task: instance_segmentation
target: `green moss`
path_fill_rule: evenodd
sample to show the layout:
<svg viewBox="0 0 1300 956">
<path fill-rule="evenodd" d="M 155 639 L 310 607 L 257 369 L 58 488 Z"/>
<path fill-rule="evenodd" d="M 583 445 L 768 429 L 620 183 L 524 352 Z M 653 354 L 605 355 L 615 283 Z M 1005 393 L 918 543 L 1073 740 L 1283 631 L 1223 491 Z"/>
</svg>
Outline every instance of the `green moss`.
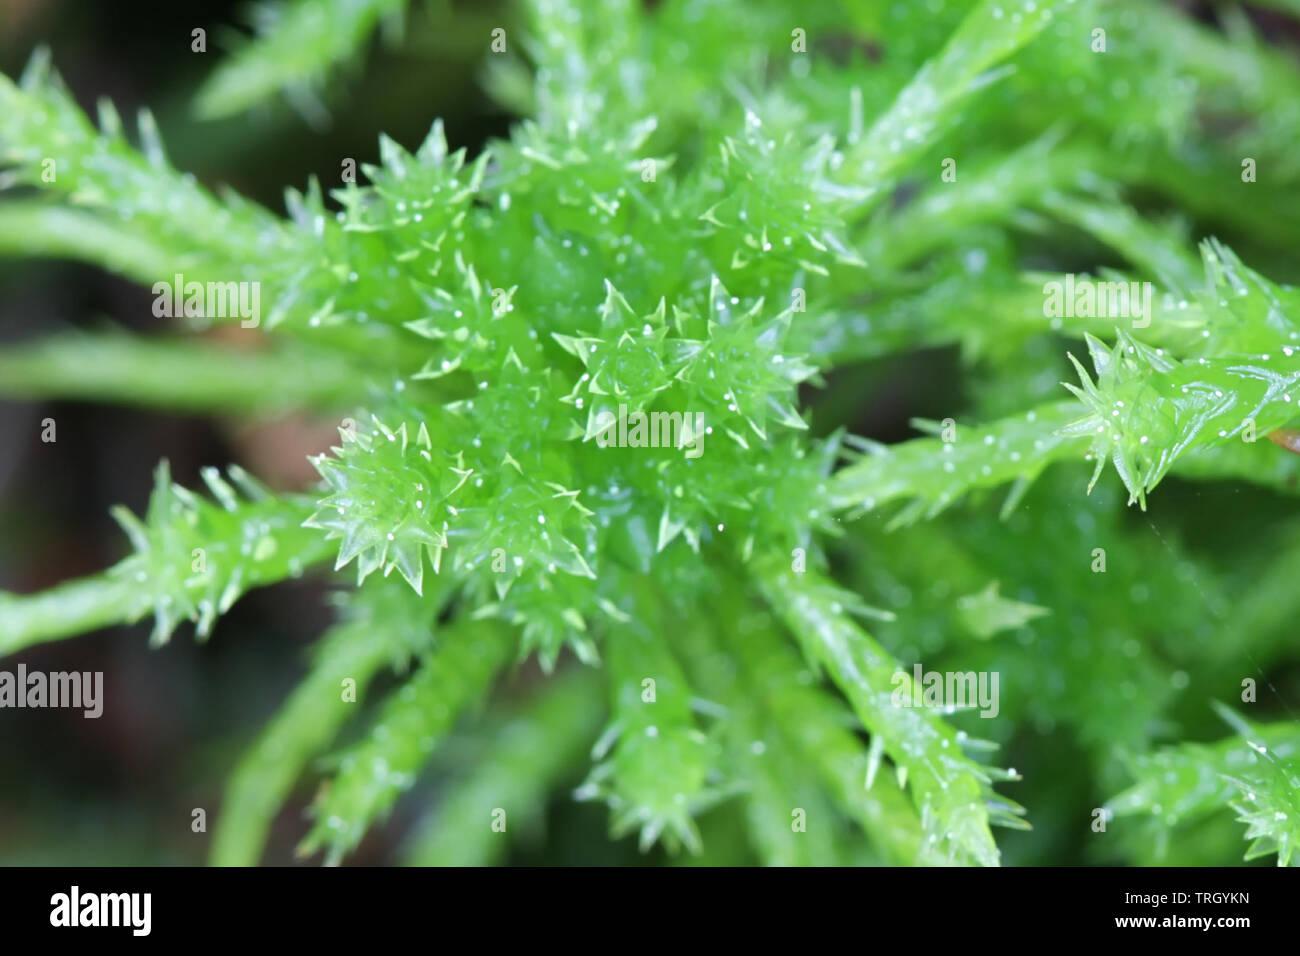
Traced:
<svg viewBox="0 0 1300 956">
<path fill-rule="evenodd" d="M 0 394 L 70 395 L 225 412 L 291 407 L 349 415 L 309 494 L 273 495 L 239 472 L 205 472 L 210 499 L 172 485 L 164 465 L 146 519 L 120 514 L 132 552 L 107 573 L 36 596 L 0 595 L 0 650 L 7 652 L 153 612 L 157 642 L 188 619 L 204 638 L 242 592 L 314 569 L 357 567 L 356 584 L 306 678 L 233 776 L 214 846 L 216 863 L 254 863 L 277 807 L 352 716 L 340 683 L 361 694 L 388 666 L 417 658 L 330 772 L 302 849 L 342 859 L 465 725 L 485 758 L 464 774 L 407 856 L 418 862 L 503 861 L 511 816 L 535 834 L 546 802 L 590 743 L 594 767 L 576 795 L 608 803 L 614 838 L 637 832 L 641 849 L 701 851 L 706 809 L 741 813 L 753 858 L 771 864 L 1001 862 L 995 827 L 1044 820 L 1041 846 L 1072 846 L 1081 858 L 1152 859 L 1145 836 L 1088 824 L 1150 811 L 1166 845 L 1179 826 L 1240 818 L 1252 855 L 1295 863 L 1294 719 L 1267 723 L 1268 748 L 1203 743 L 1210 704 L 1289 660 L 1276 637 L 1300 601 L 1279 575 L 1254 574 L 1253 633 L 1235 634 L 1224 595 L 1239 592 L 1248 543 L 1214 553 L 1184 543 L 1215 517 L 1163 500 L 1165 483 L 1228 480 L 1257 524 L 1279 523 L 1295 471 L 1265 436 L 1292 423 L 1300 396 L 1300 291 L 1248 267 L 1210 232 L 1221 231 L 1272 272 L 1299 239 L 1300 72 L 1286 55 L 1153 2 L 1085 0 L 814 4 L 733 0 L 526 0 L 482 38 L 489 88 L 527 116 L 471 162 L 437 123 L 414 152 L 385 137 L 357 182 L 287 192 L 285 218 L 172 169 L 147 113 L 133 148 L 110 106 L 92 126 L 39 53 L 19 84 L 0 77 L 0 147 L 6 185 L 27 193 L 0 204 L 0 253 L 80 257 L 139 282 L 257 283 L 265 314 L 182 317 L 195 328 L 250 319 L 277 347 L 250 360 L 217 348 L 112 337 L 55 340 L 0 353 Z M 201 113 L 229 116 L 281 89 L 301 105 L 400 3 L 300 0 L 219 69 L 197 100 Z M 811 389 L 830 388 L 829 409 L 862 408 L 893 368 L 938 345 L 959 347 L 967 398 L 942 381 L 908 383 L 938 414 L 914 422 L 927 435 L 889 445 L 851 434 L 860 423 L 812 415 Z M 912 668 L 1000 675 L 1005 699 L 986 721 L 960 702 L 912 707 Z M 536 655 L 544 669 L 592 667 L 518 713 L 491 691 L 508 660 Z M 1127 313 L 1053 296 L 1077 283 L 1135 284 Z M 1074 807 L 1049 780 L 1058 732 L 1078 746 Z M 488 744 L 462 715 L 487 697 L 490 727 L 543 726 Z M 653 440 L 610 425 L 623 415 L 646 415 Z M 1279 567 L 1290 567 L 1300 535 L 1285 530 Z M 1006 743 L 1025 757 L 1013 771 L 992 754 Z"/>
</svg>

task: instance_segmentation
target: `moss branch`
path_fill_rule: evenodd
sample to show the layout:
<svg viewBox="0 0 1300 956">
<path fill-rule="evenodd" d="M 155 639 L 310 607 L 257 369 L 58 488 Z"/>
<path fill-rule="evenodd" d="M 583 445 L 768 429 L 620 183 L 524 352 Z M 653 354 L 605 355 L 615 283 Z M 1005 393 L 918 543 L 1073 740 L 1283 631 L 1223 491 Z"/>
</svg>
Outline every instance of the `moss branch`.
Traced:
<svg viewBox="0 0 1300 956">
<path fill-rule="evenodd" d="M 122 572 L 130 563 L 129 559 L 116 569 L 65 583 L 31 596 L 0 593 L 0 657 L 11 655 L 32 646 L 138 619 L 150 606 L 138 587 Z"/>
<path fill-rule="evenodd" d="M 22 398 L 78 398 L 193 411 L 233 413 L 305 407 L 320 409 L 349 407 L 364 396 L 365 376 L 356 366 L 330 353 L 284 348 L 273 351 L 237 351 L 200 340 L 149 340 L 113 333 L 97 335 L 63 335 L 0 352 L 0 395 Z"/>
</svg>

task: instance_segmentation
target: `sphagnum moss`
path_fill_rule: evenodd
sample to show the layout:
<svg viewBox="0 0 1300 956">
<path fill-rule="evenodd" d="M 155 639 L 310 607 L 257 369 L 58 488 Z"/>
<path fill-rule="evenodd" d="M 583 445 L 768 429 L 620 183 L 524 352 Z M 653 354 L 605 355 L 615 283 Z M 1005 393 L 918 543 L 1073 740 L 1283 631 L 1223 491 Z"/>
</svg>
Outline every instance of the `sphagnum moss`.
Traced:
<svg viewBox="0 0 1300 956">
<path fill-rule="evenodd" d="M 1265 568 L 1242 580 L 1168 535 L 1123 520 L 1124 500 L 1099 477 L 1109 461 L 1137 506 L 1169 475 L 1295 489 L 1292 459 L 1261 437 L 1292 423 L 1300 396 L 1300 293 L 1251 270 L 1218 241 L 1195 248 L 1178 222 L 1135 212 L 1134 197 L 1267 244 L 1300 240 L 1300 72 L 1287 56 L 1149 2 L 1017 0 L 930 4 L 527 0 L 517 22 L 483 27 L 490 87 L 527 118 L 475 160 L 449 148 L 440 123 L 413 153 L 385 137 L 362 185 L 288 192 L 286 219 L 173 170 L 147 113 L 133 148 L 109 103 L 92 126 L 38 52 L 18 85 L 0 77 L 0 140 L 7 184 L 31 193 L 0 204 L 0 251 L 82 258 L 142 283 L 255 284 L 263 310 L 200 317 L 256 325 L 277 344 L 254 360 L 195 344 L 111 336 L 56 339 L 0 354 L 0 390 L 16 396 L 69 395 L 219 411 L 293 407 L 345 414 L 339 445 L 314 461 L 322 482 L 306 495 L 273 495 L 237 468 L 204 472 L 208 496 L 174 485 L 164 463 L 145 519 L 119 512 L 132 553 L 103 574 L 35 596 L 0 595 L 0 650 L 7 652 L 151 614 L 159 644 L 186 620 L 204 637 L 241 593 L 333 563 L 358 573 L 303 682 L 232 775 L 213 844 L 215 863 L 257 862 L 271 820 L 308 764 L 329 747 L 350 715 L 340 685 L 359 695 L 390 665 L 403 675 L 360 738 L 340 752 L 302 847 L 340 860 L 388 810 L 512 660 L 535 654 L 549 671 L 567 649 L 590 669 L 489 720 L 480 760 L 418 833 L 410 860 L 444 863 L 502 860 L 502 849 L 461 831 L 540 819 L 539 804 L 589 745 L 595 763 L 576 796 L 608 802 L 614 832 L 727 861 L 998 864 L 993 826 L 1117 829 L 1096 854 L 1146 863 L 1180 825 L 1235 816 L 1245 823 L 1250 855 L 1297 862 L 1300 722 L 1226 715 L 1235 736 L 1205 745 L 1174 739 L 1179 721 L 1236 691 L 1218 677 L 1287 660 L 1274 632 L 1300 598 Z M 976 393 L 952 418 L 917 423 L 931 435 L 889 446 L 815 428 L 800 390 L 850 362 L 958 345 Z M 227 116 L 280 90 L 313 111 L 325 76 L 401 3 L 288 3 L 201 91 L 199 112 Z M 899 707 L 922 655 L 959 671 L 997 669 L 1010 693 L 989 725 L 943 708 Z M 1099 808 L 1035 805 L 1054 762 L 1032 734 L 1067 734 Z M 1136 315 L 1044 305 L 1063 279 L 1150 292 Z M 1095 251 L 1096 276 L 1068 274 L 1062 237 Z M 1254 608 L 1250 633 L 1234 633 L 1223 595 L 1233 587 Z M 709 823 L 713 806 L 743 815 L 749 850 Z M 991 751 L 1012 739 L 1033 758 L 1017 770 L 996 768 Z M 968 496 L 1010 484 L 999 518 Z M 1150 817 L 1158 840 L 1121 828 L 1132 814 Z"/>
</svg>

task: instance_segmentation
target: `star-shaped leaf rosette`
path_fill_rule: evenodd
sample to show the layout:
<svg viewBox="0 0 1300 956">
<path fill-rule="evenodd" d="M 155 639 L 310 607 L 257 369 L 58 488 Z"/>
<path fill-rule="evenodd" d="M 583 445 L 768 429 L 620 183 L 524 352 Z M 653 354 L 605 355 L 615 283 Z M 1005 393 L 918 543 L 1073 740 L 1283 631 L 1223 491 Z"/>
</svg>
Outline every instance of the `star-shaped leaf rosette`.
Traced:
<svg viewBox="0 0 1300 956">
<path fill-rule="evenodd" d="M 680 335 L 671 342 L 675 362 L 681 364 L 676 376 L 711 421 L 723 423 L 724 432 L 741 447 L 747 447 L 752 437 L 767 441 L 769 421 L 798 430 L 808 427 L 795 407 L 798 386 L 817 373 L 800 355 L 786 353 L 784 346 L 795 313 L 792 307 L 771 316 L 762 298 L 746 301 L 729 293 L 716 276 L 711 281 L 704 315 L 689 308 L 674 309 L 674 323 Z"/>
<path fill-rule="evenodd" d="M 607 280 L 604 301 L 599 310 L 599 332 L 588 336 L 573 336 L 556 333 L 553 338 L 566 352 L 579 360 L 585 370 L 564 401 L 585 412 L 586 423 L 582 436 L 583 442 L 595 439 L 615 428 L 621 407 L 624 415 L 646 411 L 659 394 L 671 388 L 675 369 L 669 358 L 668 329 L 665 319 L 665 302 L 661 299 L 654 311 L 640 317 L 623 296 Z"/>
</svg>

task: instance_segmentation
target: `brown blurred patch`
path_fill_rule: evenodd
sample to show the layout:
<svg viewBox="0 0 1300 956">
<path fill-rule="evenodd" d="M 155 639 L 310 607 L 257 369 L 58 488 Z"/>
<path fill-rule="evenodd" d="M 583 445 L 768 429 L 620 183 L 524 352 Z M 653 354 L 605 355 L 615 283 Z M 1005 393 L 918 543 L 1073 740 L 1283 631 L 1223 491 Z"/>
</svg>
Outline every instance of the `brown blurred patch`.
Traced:
<svg viewBox="0 0 1300 956">
<path fill-rule="evenodd" d="M 240 460 L 246 463 L 247 469 L 270 487 L 281 491 L 298 491 L 311 487 L 320 477 L 307 458 L 327 451 L 339 442 L 339 422 L 335 419 L 323 419 L 303 413 L 295 413 L 275 419 L 260 421 L 236 420 L 228 422 L 225 429 L 229 440 L 237 448 Z"/>
<path fill-rule="evenodd" d="M 229 419 L 223 423 L 223 431 L 247 469 L 271 488 L 283 491 L 300 491 L 313 485 L 320 477 L 307 458 L 325 452 L 339 441 L 337 420 L 322 418 L 305 413 L 291 413 L 271 419 Z M 202 336 L 225 347 L 251 352 L 263 350 L 269 346 L 268 338 L 261 332 L 232 325 L 222 325 L 206 331 Z"/>
<path fill-rule="evenodd" d="M 51 5 L 44 0 L 0 0 L 0 26 L 10 40 L 16 40 L 26 26 L 34 20 L 38 11 L 44 7 Z"/>
</svg>

